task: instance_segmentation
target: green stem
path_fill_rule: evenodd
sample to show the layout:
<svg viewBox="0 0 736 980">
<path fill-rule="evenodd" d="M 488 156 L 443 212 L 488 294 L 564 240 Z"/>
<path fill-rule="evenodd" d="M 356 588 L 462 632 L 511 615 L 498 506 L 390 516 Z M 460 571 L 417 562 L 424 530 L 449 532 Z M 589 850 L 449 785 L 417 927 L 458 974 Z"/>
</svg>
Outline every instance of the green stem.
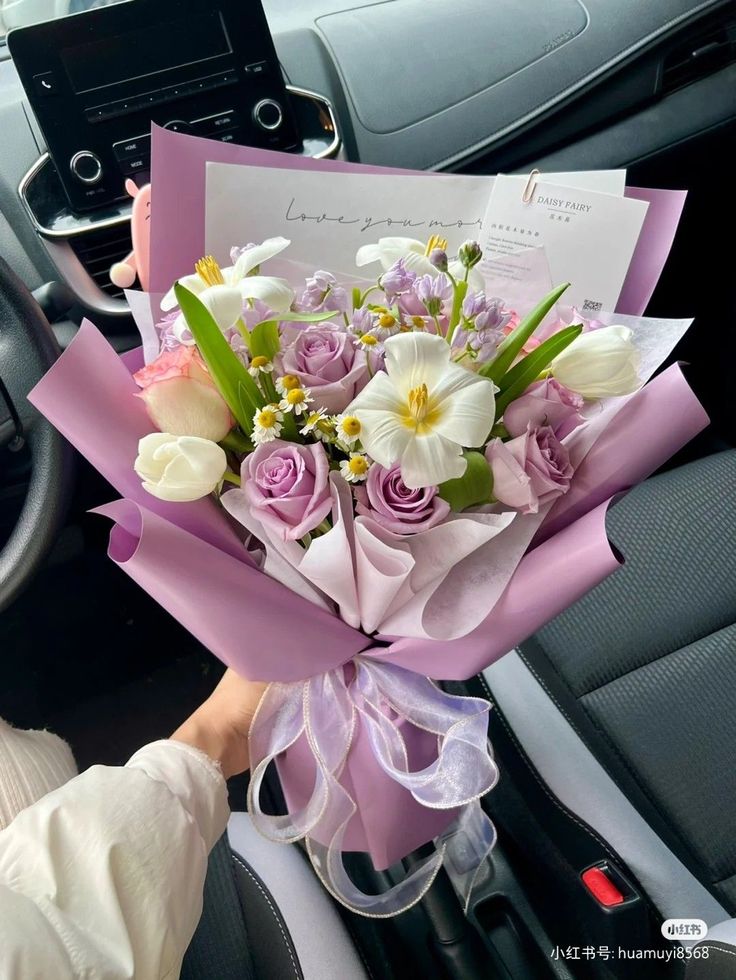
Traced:
<svg viewBox="0 0 736 980">
<path fill-rule="evenodd" d="M 243 454 L 252 451 L 253 447 L 250 441 L 241 433 L 236 429 L 234 429 L 221 440 L 220 444 L 224 449 Z"/>
<path fill-rule="evenodd" d="M 250 332 L 241 316 L 236 322 L 236 327 L 248 349 L 250 350 L 250 343 L 251 339 Z"/>
<path fill-rule="evenodd" d="M 279 397 L 272 378 L 270 374 L 261 373 L 259 378 L 264 395 L 269 402 L 277 404 L 279 401 Z"/>
<path fill-rule="evenodd" d="M 301 441 L 299 436 L 298 427 L 294 415 L 290 412 L 284 412 L 284 417 L 282 425 L 281 437 L 286 440 L 297 442 Z"/>
<path fill-rule="evenodd" d="M 241 480 L 240 476 L 229 470 L 226 470 L 223 476 L 223 481 L 228 482 L 238 487 L 242 486 L 241 485 Z"/>
</svg>

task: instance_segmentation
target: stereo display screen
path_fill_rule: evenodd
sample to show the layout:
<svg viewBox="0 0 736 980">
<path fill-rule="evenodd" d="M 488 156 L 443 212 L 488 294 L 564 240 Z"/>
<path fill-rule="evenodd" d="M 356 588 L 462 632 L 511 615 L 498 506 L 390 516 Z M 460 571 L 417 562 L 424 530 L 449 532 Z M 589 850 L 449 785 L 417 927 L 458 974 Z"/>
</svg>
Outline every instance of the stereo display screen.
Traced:
<svg viewBox="0 0 736 980">
<path fill-rule="evenodd" d="M 198 13 L 196 17 L 156 25 L 156 31 L 144 28 L 102 40 L 61 50 L 61 59 L 76 93 L 87 92 L 160 73 L 183 66 L 202 62 L 231 53 L 232 49 L 220 12 Z"/>
</svg>

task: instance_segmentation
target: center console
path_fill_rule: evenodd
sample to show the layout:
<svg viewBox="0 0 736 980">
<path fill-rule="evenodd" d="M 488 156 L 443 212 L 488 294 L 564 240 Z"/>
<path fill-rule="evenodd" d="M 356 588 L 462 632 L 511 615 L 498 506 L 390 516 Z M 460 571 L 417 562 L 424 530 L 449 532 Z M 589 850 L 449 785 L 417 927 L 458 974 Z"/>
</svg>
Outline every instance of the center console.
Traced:
<svg viewBox="0 0 736 980">
<path fill-rule="evenodd" d="M 239 0 L 131 0 L 119 4 L 12 31 L 7 41 L 27 96 L 37 118 L 71 209 L 85 213 L 125 197 L 125 178 L 150 172 L 150 123 L 212 139 L 286 151 L 299 151 L 302 142 L 261 4 Z"/>
<path fill-rule="evenodd" d="M 320 157 L 334 156 L 342 145 L 331 102 L 317 93 L 285 84 L 260 0 L 129 0 L 114 5 L 11 31 L 7 43 L 47 149 L 20 181 L 19 196 L 59 275 L 71 286 L 89 314 L 127 322 L 129 311 L 121 291 L 109 281 L 109 268 L 129 254 L 131 201 L 124 186 L 131 177 L 140 186 L 150 179 L 150 124 L 215 140 Z"/>
</svg>

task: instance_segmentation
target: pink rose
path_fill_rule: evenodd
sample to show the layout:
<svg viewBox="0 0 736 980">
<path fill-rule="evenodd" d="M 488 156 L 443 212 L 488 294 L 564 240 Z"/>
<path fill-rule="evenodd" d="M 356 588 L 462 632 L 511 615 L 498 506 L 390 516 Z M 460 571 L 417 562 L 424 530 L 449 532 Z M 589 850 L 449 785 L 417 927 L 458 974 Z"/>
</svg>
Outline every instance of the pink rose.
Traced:
<svg viewBox="0 0 736 980">
<path fill-rule="evenodd" d="M 140 393 L 152 422 L 161 431 L 176 436 L 191 436 L 219 442 L 226 436 L 235 423 L 230 410 L 213 381 L 196 347 L 180 346 L 174 349 L 162 352 L 156 359 L 133 375 L 134 380 L 143 389 Z"/>
<path fill-rule="evenodd" d="M 537 513 L 539 508 L 567 492 L 574 472 L 567 450 L 556 437 L 551 427 L 545 426 L 534 428 L 530 426 L 523 434 L 505 443 L 500 439 L 495 439 L 488 444 L 485 455 L 491 468 L 494 481 L 493 494 L 501 502 L 526 514 Z"/>
<path fill-rule="evenodd" d="M 583 398 L 551 377 L 533 384 L 518 398 L 507 406 L 503 419 L 504 425 L 511 436 L 520 436 L 529 427 L 550 426 L 557 438 L 561 440 L 585 421 L 579 410 L 584 404 Z"/>
<path fill-rule="evenodd" d="M 365 485 L 354 488 L 358 514 L 372 518 L 383 527 L 397 534 L 408 534 L 424 531 L 443 521 L 450 513 L 450 505 L 438 495 L 438 487 L 432 486 L 416 489 L 409 489 L 402 480 L 400 466 L 398 462 L 388 469 L 374 463 L 369 470 Z"/>
<path fill-rule="evenodd" d="M 290 344 L 282 351 L 280 368 L 283 373 L 298 376 L 303 386 L 310 389 L 316 406 L 325 408 L 328 413 L 338 413 L 343 411 L 367 382 L 369 376 L 365 355 L 357 349 L 352 338 L 345 332 L 328 327 L 314 327 L 299 330 Z"/>
<path fill-rule="evenodd" d="M 321 444 L 302 445 L 275 439 L 258 447 L 243 462 L 241 470 L 242 488 L 256 518 L 270 531 L 283 540 L 298 540 L 319 525 L 329 514 L 332 506 L 330 490 L 328 485 L 329 461 Z"/>
</svg>

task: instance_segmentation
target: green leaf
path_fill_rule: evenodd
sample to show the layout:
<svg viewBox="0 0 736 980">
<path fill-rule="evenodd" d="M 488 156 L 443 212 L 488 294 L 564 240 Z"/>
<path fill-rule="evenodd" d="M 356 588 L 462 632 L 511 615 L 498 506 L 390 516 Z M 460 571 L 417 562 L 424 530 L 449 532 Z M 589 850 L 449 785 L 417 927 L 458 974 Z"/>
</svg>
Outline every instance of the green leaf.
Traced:
<svg viewBox="0 0 736 980">
<path fill-rule="evenodd" d="M 564 283 L 551 291 L 521 322 L 505 339 L 499 346 L 494 360 L 485 365 L 478 372 L 496 383 L 500 381 L 509 369 L 527 341 L 570 284 Z"/>
<path fill-rule="evenodd" d="M 352 290 L 352 306 L 353 310 L 357 309 L 360 307 L 362 299 L 362 295 L 361 291 L 359 287 L 355 286 Z"/>
<path fill-rule="evenodd" d="M 264 404 L 263 396 L 243 364 L 232 350 L 213 317 L 197 296 L 178 283 L 174 287 L 178 304 L 213 380 L 243 431 L 249 435 L 252 431 L 252 419 L 254 412 Z"/>
<path fill-rule="evenodd" d="M 510 402 L 520 396 L 539 376 L 550 363 L 579 336 L 583 329 L 582 324 L 565 327 L 553 335 L 514 366 L 501 380 L 500 385 L 501 391 L 496 400 L 496 418 L 500 418 Z"/>
<path fill-rule="evenodd" d="M 454 284 L 454 293 L 452 310 L 447 335 L 448 344 L 451 342 L 453 335 L 461 317 L 462 305 L 468 290 L 468 282 L 464 280 L 460 280 Z"/>
<path fill-rule="evenodd" d="M 339 311 L 327 311 L 309 313 L 303 312 L 289 312 L 282 314 L 278 314 L 277 318 L 279 322 L 299 322 L 314 323 L 326 321 L 337 316 Z"/>
<path fill-rule="evenodd" d="M 439 494 L 441 498 L 448 502 L 454 512 L 460 512 L 469 507 L 489 502 L 491 497 L 493 482 L 489 464 L 482 453 L 475 451 L 465 451 L 463 454 L 467 462 L 467 467 L 465 473 L 462 477 L 447 481 L 439 486 Z"/>
<path fill-rule="evenodd" d="M 261 322 L 254 327 L 250 334 L 250 352 L 252 357 L 263 356 L 270 362 L 280 350 L 280 341 L 278 323 L 275 319 Z"/>
</svg>

